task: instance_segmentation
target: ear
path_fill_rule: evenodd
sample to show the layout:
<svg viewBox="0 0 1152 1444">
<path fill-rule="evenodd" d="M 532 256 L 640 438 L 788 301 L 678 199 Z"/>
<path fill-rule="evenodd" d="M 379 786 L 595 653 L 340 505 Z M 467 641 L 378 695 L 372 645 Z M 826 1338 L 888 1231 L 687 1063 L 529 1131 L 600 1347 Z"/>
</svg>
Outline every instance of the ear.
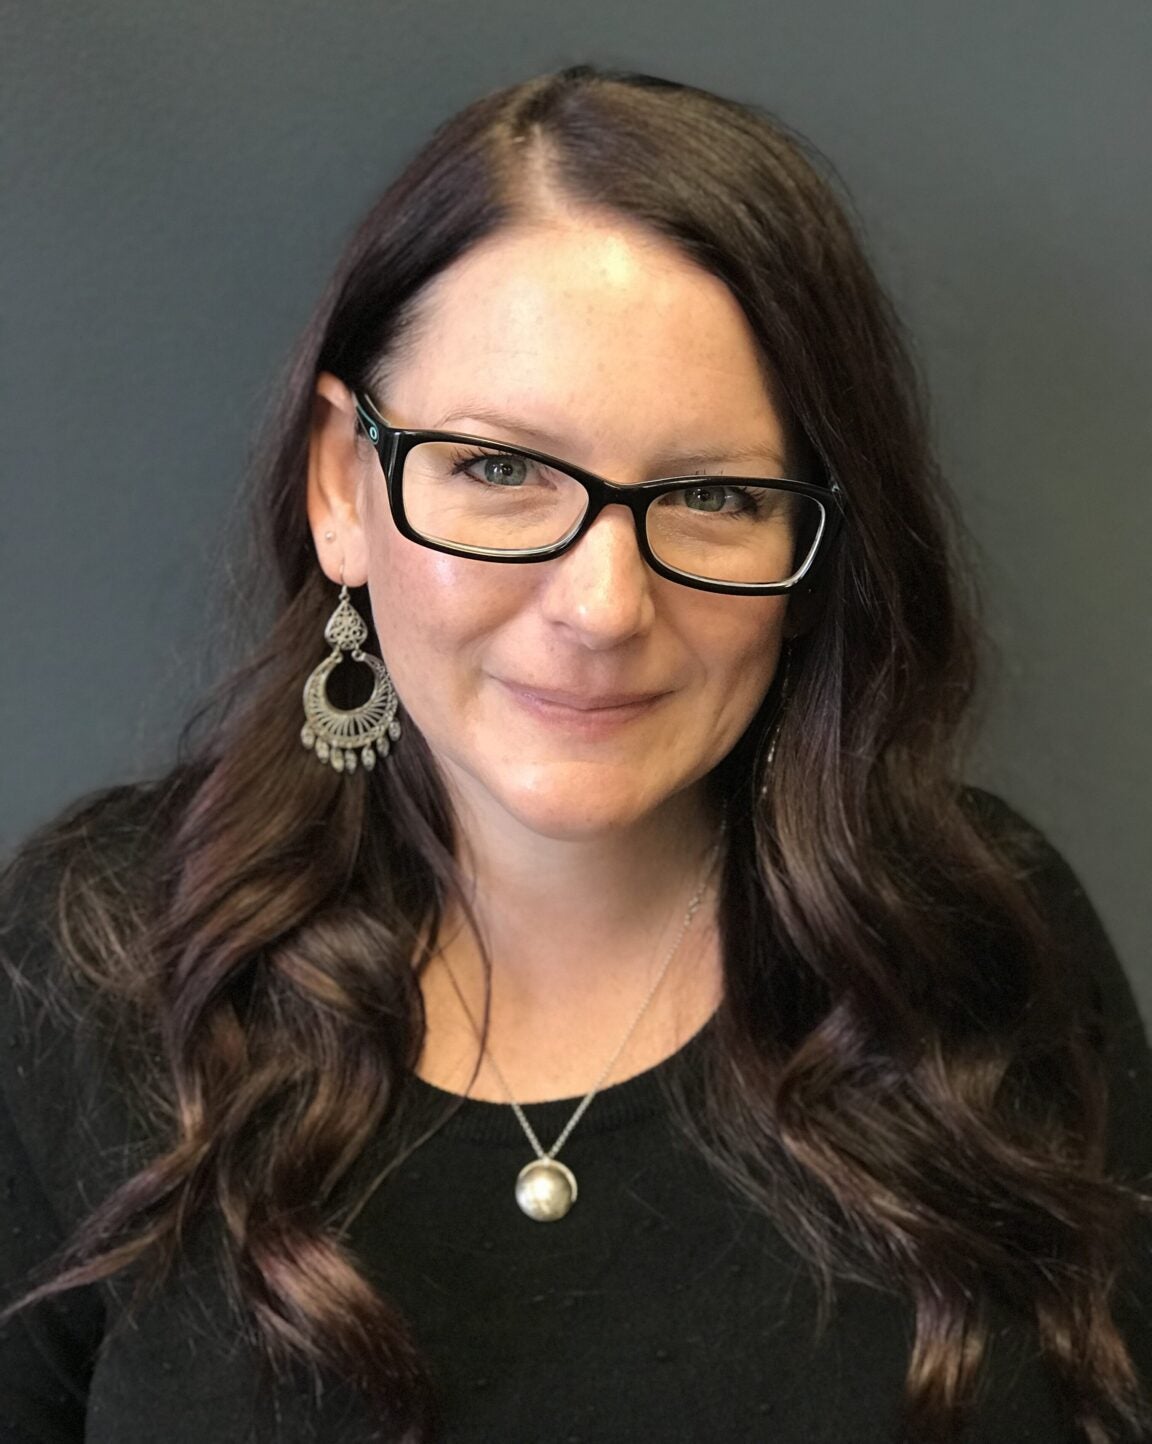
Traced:
<svg viewBox="0 0 1152 1444">
<path fill-rule="evenodd" d="M 324 372 L 317 377 L 311 418 L 307 479 L 307 511 L 316 550 L 325 574 L 337 584 L 343 580 L 350 588 L 366 583 L 368 571 L 368 548 L 363 503 L 368 462 L 358 441 L 355 404 L 351 391 L 333 374 Z"/>
</svg>

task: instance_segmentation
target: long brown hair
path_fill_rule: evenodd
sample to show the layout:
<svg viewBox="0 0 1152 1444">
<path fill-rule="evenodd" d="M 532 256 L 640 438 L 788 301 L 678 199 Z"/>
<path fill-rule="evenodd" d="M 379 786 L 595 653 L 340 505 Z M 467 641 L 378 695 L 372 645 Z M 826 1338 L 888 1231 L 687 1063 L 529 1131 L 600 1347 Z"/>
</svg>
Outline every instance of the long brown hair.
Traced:
<svg viewBox="0 0 1152 1444">
<path fill-rule="evenodd" d="M 158 1045 L 151 1089 L 169 1130 L 160 1152 L 93 1213 L 55 1274 L 24 1302 L 150 1261 L 160 1275 L 193 1215 L 220 1222 L 229 1272 L 272 1357 L 303 1361 L 358 1383 L 385 1405 L 398 1433 L 427 1437 L 434 1414 L 426 1374 L 402 1320 L 363 1278 L 341 1239 L 350 1167 L 383 1127 L 422 1041 L 419 969 L 450 899 L 462 904 L 450 807 L 430 751 L 411 722 L 387 766 L 339 777 L 299 745 L 301 680 L 320 657 L 334 594 L 318 566 L 304 510 L 313 381 L 322 369 L 384 395 L 430 280 L 485 236 L 561 199 L 641 221 L 727 284 L 749 321 L 802 465 L 841 483 L 848 521 L 792 659 L 771 769 L 764 762 L 778 685 L 713 779 L 732 820 L 720 902 L 727 988 L 702 1070 L 703 1105 L 683 1122 L 731 1183 L 769 1210 L 817 1271 L 827 1310 L 841 1276 L 902 1288 L 916 1304 L 905 1397 L 906 1438 L 943 1444 L 962 1429 L 989 1339 L 988 1301 L 997 1297 L 1031 1318 L 1075 1420 L 1091 1444 L 1137 1437 L 1147 1423 L 1132 1362 L 1112 1314 L 1111 1288 L 1143 1196 L 1105 1173 L 1105 1086 L 1073 981 L 1010 850 L 990 837 L 957 781 L 975 682 L 978 632 L 950 505 L 934 468 L 915 368 L 842 204 L 809 147 L 760 109 L 648 76 L 575 67 L 486 95 L 443 124 L 360 224 L 300 344 L 268 435 L 254 497 L 260 540 L 249 576 L 271 581 L 273 622 L 256 656 L 233 676 L 214 726 L 152 797 L 149 870 L 85 848 L 106 804 L 80 809 L 39 841 L 69 862 L 58 908 L 65 951 L 131 1005 Z"/>
</svg>

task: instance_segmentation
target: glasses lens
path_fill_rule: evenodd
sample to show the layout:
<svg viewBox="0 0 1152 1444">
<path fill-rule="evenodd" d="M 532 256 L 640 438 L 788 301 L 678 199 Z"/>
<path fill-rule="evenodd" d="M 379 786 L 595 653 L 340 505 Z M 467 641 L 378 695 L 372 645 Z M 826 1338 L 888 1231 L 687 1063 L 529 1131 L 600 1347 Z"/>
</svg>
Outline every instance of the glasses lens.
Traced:
<svg viewBox="0 0 1152 1444">
<path fill-rule="evenodd" d="M 817 499 L 781 488 L 721 478 L 704 478 L 659 496 L 647 512 L 647 537 L 653 553 L 668 566 L 699 579 L 752 585 L 780 584 L 795 579 L 805 571 L 812 558 L 825 521 L 824 505 Z"/>
<path fill-rule="evenodd" d="M 589 504 L 586 491 L 574 478 L 517 450 L 445 441 L 417 443 L 406 456 L 402 480 L 404 508 L 410 527 L 426 540 L 489 554 L 530 554 L 561 544 L 576 532 Z M 781 584 L 799 577 L 808 567 L 825 524 L 825 508 L 817 499 L 773 485 L 720 477 L 703 477 L 660 495 L 647 510 L 647 538 L 653 554 L 668 567 L 702 580 L 748 585 Z"/>
<path fill-rule="evenodd" d="M 403 470 L 403 506 L 411 528 L 428 540 L 471 549 L 507 553 L 536 551 L 562 542 L 576 529 L 587 507 L 587 492 L 574 478 L 509 449 L 489 449 L 458 442 L 421 442 L 408 453 Z"/>
</svg>

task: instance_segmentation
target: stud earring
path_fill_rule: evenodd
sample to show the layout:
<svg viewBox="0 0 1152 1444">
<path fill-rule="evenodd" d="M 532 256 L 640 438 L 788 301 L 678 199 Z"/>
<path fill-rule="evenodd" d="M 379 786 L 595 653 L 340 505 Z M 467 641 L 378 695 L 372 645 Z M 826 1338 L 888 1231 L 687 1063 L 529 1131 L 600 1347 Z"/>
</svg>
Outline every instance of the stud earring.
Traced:
<svg viewBox="0 0 1152 1444">
<path fill-rule="evenodd" d="M 378 756 L 385 757 L 402 732 L 396 716 L 399 702 L 384 660 L 361 650 L 369 629 L 349 599 L 348 586 L 342 582 L 338 603 L 327 623 L 323 634 L 333 651 L 310 673 L 303 690 L 305 721 L 300 734 L 302 744 L 338 772 L 354 772 L 359 762 L 367 770 L 374 768 Z M 326 685 L 328 677 L 345 655 L 369 667 L 374 675 L 372 693 L 364 703 L 352 709 L 336 708 L 328 699 Z"/>
</svg>

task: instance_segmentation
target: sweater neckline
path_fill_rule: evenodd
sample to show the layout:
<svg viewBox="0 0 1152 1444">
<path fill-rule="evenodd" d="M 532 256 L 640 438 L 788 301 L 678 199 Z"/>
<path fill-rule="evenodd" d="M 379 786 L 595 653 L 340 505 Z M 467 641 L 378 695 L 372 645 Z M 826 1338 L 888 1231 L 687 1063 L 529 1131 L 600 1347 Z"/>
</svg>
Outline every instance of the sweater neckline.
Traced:
<svg viewBox="0 0 1152 1444">
<path fill-rule="evenodd" d="M 639 1073 L 599 1090 L 573 1134 L 584 1137 L 608 1132 L 663 1112 L 666 1106 L 665 1082 L 674 1073 L 695 1068 L 709 1035 L 715 1030 L 718 1012 L 713 1012 L 701 1027 L 667 1057 Z M 405 1095 L 419 1114 L 430 1112 L 445 1118 L 437 1132 L 461 1138 L 522 1148 L 526 1141 L 524 1132 L 509 1103 L 476 1099 L 441 1088 L 410 1072 L 405 1079 Z M 585 1095 L 520 1104 L 523 1112 L 545 1148 L 558 1136 Z"/>
</svg>

